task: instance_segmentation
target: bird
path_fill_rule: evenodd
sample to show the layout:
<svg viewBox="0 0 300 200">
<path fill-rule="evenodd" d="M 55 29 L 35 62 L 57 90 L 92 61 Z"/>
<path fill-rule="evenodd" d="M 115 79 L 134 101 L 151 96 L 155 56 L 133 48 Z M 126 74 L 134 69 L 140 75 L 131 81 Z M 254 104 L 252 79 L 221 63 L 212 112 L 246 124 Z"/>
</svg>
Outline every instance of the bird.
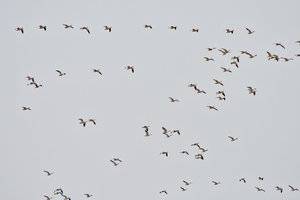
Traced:
<svg viewBox="0 0 300 200">
<path fill-rule="evenodd" d="M 87 121 L 94 123 L 92 124 L 96 125 L 96 120 L 94 119 L 90 119 Z"/>
<path fill-rule="evenodd" d="M 85 121 L 81 118 L 77 119 L 81 122 L 78 123 L 83 125 L 84 128 L 86 125 L 87 121 Z"/>
<path fill-rule="evenodd" d="M 208 151 L 209 150 L 202 147 L 198 147 L 200 148 L 198 149 L 204 153 Z"/>
<path fill-rule="evenodd" d="M 252 34 L 256 31 L 253 31 L 246 27 L 245 29 L 248 31 L 248 34 Z"/>
<path fill-rule="evenodd" d="M 86 196 L 88 198 L 92 197 L 93 195 L 87 193 L 83 195 Z"/>
<path fill-rule="evenodd" d="M 235 29 L 226 29 L 226 33 L 228 33 L 233 34 L 234 30 Z"/>
<path fill-rule="evenodd" d="M 52 199 L 52 197 L 50 197 L 47 195 L 42 195 L 48 200 Z"/>
<path fill-rule="evenodd" d="M 282 59 L 286 62 L 293 60 L 293 58 L 280 57 L 280 59 Z"/>
<path fill-rule="evenodd" d="M 24 110 L 32 110 L 30 109 L 32 108 L 28 107 L 23 106 L 22 109 L 22 110 L 26 111 Z"/>
<path fill-rule="evenodd" d="M 282 188 L 278 186 L 276 186 L 275 189 L 279 191 L 281 193 L 283 193 L 283 188 Z"/>
<path fill-rule="evenodd" d="M 164 134 L 168 133 L 170 131 L 166 129 L 168 128 L 162 127 L 163 133 Z"/>
<path fill-rule="evenodd" d="M 153 28 L 152 25 L 147 24 L 143 26 L 145 27 L 143 28 L 148 29 L 152 29 Z"/>
<path fill-rule="evenodd" d="M 285 49 L 285 46 L 280 43 L 275 43 L 276 46 L 280 46 L 281 48 Z"/>
<path fill-rule="evenodd" d="M 18 33 L 20 31 L 23 35 L 24 33 L 24 28 L 22 27 L 18 27 L 15 29 Z"/>
<path fill-rule="evenodd" d="M 226 96 L 224 91 L 219 91 L 215 93 L 218 95 L 223 95 L 225 97 Z"/>
<path fill-rule="evenodd" d="M 287 186 L 291 189 L 291 191 L 295 192 L 293 191 L 299 191 L 299 189 L 294 187 L 290 185 Z"/>
<path fill-rule="evenodd" d="M 257 56 L 256 54 L 254 55 L 250 53 L 247 51 L 241 51 L 240 50 L 241 54 L 245 54 L 249 56 L 249 58 L 253 58 Z"/>
<path fill-rule="evenodd" d="M 184 150 L 184 151 L 179 152 L 183 154 L 189 155 L 189 153 L 188 152 Z"/>
<path fill-rule="evenodd" d="M 221 67 L 220 68 L 224 71 L 222 72 L 227 72 L 232 73 L 232 72 L 229 68 Z"/>
<path fill-rule="evenodd" d="M 231 50 L 224 49 L 226 48 L 222 48 L 217 50 L 219 51 L 223 54 L 221 55 L 225 55 L 231 52 L 229 51 Z"/>
<path fill-rule="evenodd" d="M 168 194 L 166 190 L 163 190 L 158 193 L 162 194 L 166 194 L 167 195 Z"/>
<path fill-rule="evenodd" d="M 210 106 L 212 105 L 208 106 L 207 106 L 209 110 L 213 110 L 218 111 L 218 109 L 214 106 Z"/>
<path fill-rule="evenodd" d="M 118 158 L 113 158 L 113 161 L 118 162 L 122 162 L 122 160 Z"/>
<path fill-rule="evenodd" d="M 217 96 L 217 100 L 218 98 L 221 102 L 222 100 L 225 101 L 226 99 L 226 98 L 221 96 Z"/>
<path fill-rule="evenodd" d="M 207 94 L 205 90 L 200 90 L 200 89 L 196 87 L 194 88 L 198 94 L 203 93 L 203 94 Z"/>
<path fill-rule="evenodd" d="M 149 130 L 149 126 L 148 126 L 144 125 L 146 126 L 141 127 L 144 128 L 145 134 L 145 136 L 150 136 Z"/>
<path fill-rule="evenodd" d="M 84 26 L 85 27 L 81 27 L 80 30 L 85 30 L 89 35 L 90 33 L 90 31 L 88 27 Z"/>
<path fill-rule="evenodd" d="M 237 67 L 235 68 L 239 68 L 239 66 L 237 62 L 235 61 L 234 61 L 229 64 L 234 65 Z"/>
<path fill-rule="evenodd" d="M 177 30 L 177 26 L 172 25 L 168 28 L 172 30 Z"/>
<path fill-rule="evenodd" d="M 265 179 L 262 177 L 258 177 L 258 179 L 262 181 L 263 180 Z"/>
<path fill-rule="evenodd" d="M 49 176 L 55 173 L 51 172 L 50 172 L 46 170 L 43 170 L 44 174 L 45 172 L 47 176 Z"/>
<path fill-rule="evenodd" d="M 54 190 L 54 194 L 56 195 L 59 194 L 63 194 L 63 190 L 60 188 L 58 188 Z"/>
<path fill-rule="evenodd" d="M 45 31 L 47 30 L 47 26 L 43 25 L 39 25 L 39 27 L 38 28 Z"/>
<path fill-rule="evenodd" d="M 199 29 L 197 28 L 192 28 L 192 32 L 199 32 Z"/>
<path fill-rule="evenodd" d="M 219 185 L 221 183 L 219 182 L 213 181 L 211 182 L 215 185 Z"/>
<path fill-rule="evenodd" d="M 220 84 L 218 85 L 224 86 L 224 84 L 222 83 L 223 82 L 216 79 L 213 79 L 215 84 Z"/>
<path fill-rule="evenodd" d="M 189 182 L 184 180 L 182 182 L 187 186 L 191 184 L 193 182 Z"/>
<path fill-rule="evenodd" d="M 237 138 L 235 138 L 231 136 L 228 136 L 229 139 L 230 137 L 231 142 L 233 142 L 239 139 Z"/>
<path fill-rule="evenodd" d="M 180 131 L 181 130 L 173 130 L 172 133 L 177 133 L 179 136 L 181 134 Z"/>
<path fill-rule="evenodd" d="M 166 151 L 162 152 L 159 154 L 164 155 L 167 157 L 169 156 L 168 152 L 164 152 Z"/>
<path fill-rule="evenodd" d="M 28 81 L 35 82 L 33 77 L 29 76 L 26 76 L 26 78 Z"/>
<path fill-rule="evenodd" d="M 240 178 L 239 181 L 241 182 L 242 180 L 242 182 L 246 183 L 246 179 L 244 178 Z"/>
<path fill-rule="evenodd" d="M 56 70 L 57 73 L 58 71 L 59 76 L 63 76 L 67 74 L 59 70 Z"/>
<path fill-rule="evenodd" d="M 256 188 L 258 192 L 265 192 L 265 190 L 264 189 L 259 187 L 254 187 Z"/>
<path fill-rule="evenodd" d="M 179 99 L 176 99 L 172 97 L 169 97 L 170 101 L 170 102 L 174 103 L 175 102 L 179 102 Z"/>
<path fill-rule="evenodd" d="M 196 154 L 195 157 L 195 159 L 199 159 L 204 160 L 204 158 L 202 154 Z"/>
<path fill-rule="evenodd" d="M 181 187 L 180 188 L 182 191 L 186 191 L 187 189 L 183 187 Z"/>
<path fill-rule="evenodd" d="M 215 47 L 210 47 L 206 49 L 209 51 L 211 51 L 217 48 Z"/>
<path fill-rule="evenodd" d="M 135 71 L 134 66 L 130 65 L 126 66 L 126 69 L 131 71 L 133 74 Z"/>
<path fill-rule="evenodd" d="M 36 82 L 32 82 L 29 84 L 33 84 L 35 87 L 36 88 L 42 87 L 42 84 L 37 84 Z"/>
<path fill-rule="evenodd" d="M 63 24 L 64 28 L 66 29 L 70 28 L 73 29 L 75 27 L 73 25 L 65 24 Z"/>
<path fill-rule="evenodd" d="M 116 166 L 120 163 L 115 162 L 114 160 L 110 160 L 110 162 L 112 162 L 114 166 Z"/>
<path fill-rule="evenodd" d="M 253 94 L 255 96 L 257 92 L 256 90 L 257 89 L 250 86 L 247 87 L 249 94 Z"/>
<path fill-rule="evenodd" d="M 230 59 L 233 60 L 237 60 L 235 61 L 240 62 L 240 57 L 238 56 L 234 56 Z"/>
<path fill-rule="evenodd" d="M 109 32 L 113 31 L 112 30 L 112 27 L 106 25 L 105 27 L 104 25 L 104 29 Z"/>
<path fill-rule="evenodd" d="M 204 56 L 205 61 L 214 61 L 214 59 L 213 58 L 205 57 Z"/>
<path fill-rule="evenodd" d="M 98 73 L 100 75 L 102 75 L 102 72 L 98 69 L 93 69 L 93 72 Z"/>
<path fill-rule="evenodd" d="M 200 150 L 201 146 L 200 147 L 199 143 L 194 143 L 192 144 L 191 145 L 191 146 L 195 146 L 199 148 Z"/>
</svg>

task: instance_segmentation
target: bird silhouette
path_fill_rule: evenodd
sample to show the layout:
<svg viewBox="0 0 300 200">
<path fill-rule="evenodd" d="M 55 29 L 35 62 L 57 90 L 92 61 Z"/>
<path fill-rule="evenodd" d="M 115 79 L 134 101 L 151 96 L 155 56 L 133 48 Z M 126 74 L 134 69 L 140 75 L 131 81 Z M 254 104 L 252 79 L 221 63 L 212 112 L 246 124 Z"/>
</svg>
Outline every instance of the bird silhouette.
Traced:
<svg viewBox="0 0 300 200">
<path fill-rule="evenodd" d="M 226 96 L 224 91 L 219 91 L 215 93 L 218 95 L 223 95 L 225 97 Z"/>
<path fill-rule="evenodd" d="M 38 29 L 39 28 L 41 30 L 47 31 L 45 30 L 47 30 L 47 26 L 43 25 L 39 25 Z"/>
<path fill-rule="evenodd" d="M 249 94 L 253 94 L 255 96 L 257 92 L 256 90 L 257 89 L 250 86 L 247 87 Z"/>
<path fill-rule="evenodd" d="M 20 33 L 24 34 L 24 28 L 22 27 L 18 27 L 15 29 L 17 32 L 22 32 Z"/>
<path fill-rule="evenodd" d="M 214 59 L 213 58 L 205 57 L 204 56 L 205 61 L 214 61 Z"/>
<path fill-rule="evenodd" d="M 120 163 L 115 162 L 114 160 L 110 160 L 110 162 L 112 162 L 114 166 L 116 166 Z"/>
<path fill-rule="evenodd" d="M 22 109 L 22 110 L 26 111 L 27 110 L 32 110 L 30 109 L 32 108 L 28 107 L 23 106 Z"/>
<path fill-rule="evenodd" d="M 152 25 L 147 24 L 143 26 L 145 27 L 143 28 L 148 29 L 152 29 L 153 28 Z"/>
<path fill-rule="evenodd" d="M 104 29 L 109 32 L 113 31 L 112 30 L 112 27 L 108 26 L 104 26 Z"/>
<path fill-rule="evenodd" d="M 94 123 L 92 124 L 96 125 L 96 120 L 94 119 L 90 119 L 87 121 Z"/>
<path fill-rule="evenodd" d="M 166 190 L 163 190 L 158 193 L 162 194 L 166 194 L 167 195 L 168 194 Z"/>
<path fill-rule="evenodd" d="M 133 74 L 135 71 L 134 66 L 130 65 L 126 66 L 126 69 L 131 71 Z"/>
<path fill-rule="evenodd" d="M 48 200 L 52 199 L 52 197 L 50 197 L 47 195 L 42 195 Z"/>
<path fill-rule="evenodd" d="M 281 193 L 283 193 L 283 188 L 282 188 L 278 186 L 276 186 L 275 189 Z"/>
<path fill-rule="evenodd" d="M 230 137 L 231 142 L 233 142 L 239 139 L 237 138 L 235 138 L 231 136 L 228 136 L 229 139 Z"/>
<path fill-rule="evenodd" d="M 220 96 L 215 97 L 221 101 L 225 101 L 226 99 L 227 98 Z"/>
<path fill-rule="evenodd" d="M 245 28 L 248 32 L 248 34 L 253 34 L 255 31 L 250 30 L 249 28 Z"/>
<path fill-rule="evenodd" d="M 234 33 L 234 29 L 226 29 L 226 33 L 234 34 L 232 33 Z"/>
<path fill-rule="evenodd" d="M 176 134 L 181 135 L 180 130 L 173 130 L 172 133 L 178 133 Z"/>
<path fill-rule="evenodd" d="M 259 180 L 263 181 L 265 179 L 262 177 L 258 177 Z"/>
<path fill-rule="evenodd" d="M 93 69 L 93 72 L 98 73 L 100 75 L 102 75 L 102 72 L 98 69 Z"/>
<path fill-rule="evenodd" d="M 167 157 L 169 156 L 168 152 L 164 152 L 166 151 L 162 152 L 159 154 L 164 155 Z"/>
<path fill-rule="evenodd" d="M 224 48 L 222 48 L 217 50 L 221 52 L 223 56 L 229 53 L 230 53 L 230 51 Z"/>
<path fill-rule="evenodd" d="M 286 62 L 293 60 L 293 58 L 280 57 L 280 59 L 282 59 Z"/>
<path fill-rule="evenodd" d="M 87 193 L 83 195 L 86 196 L 88 198 L 92 197 L 93 195 Z"/>
<path fill-rule="evenodd" d="M 172 25 L 168 28 L 172 30 L 177 30 L 177 26 Z"/>
<path fill-rule="evenodd" d="M 227 72 L 232 73 L 232 72 L 229 68 L 221 67 L 220 68 L 224 71 L 222 72 Z"/>
<path fill-rule="evenodd" d="M 264 189 L 259 187 L 254 187 L 256 188 L 258 192 L 265 192 L 265 190 Z"/>
<path fill-rule="evenodd" d="M 67 24 L 63 24 L 64 28 L 67 29 L 71 28 L 72 29 L 75 27 L 72 25 Z"/>
<path fill-rule="evenodd" d="M 215 185 L 218 185 L 222 183 L 214 181 L 213 181 L 211 182 Z"/>
<path fill-rule="evenodd" d="M 45 172 L 47 176 L 50 176 L 55 173 L 51 172 L 50 172 L 46 170 L 43 170 L 44 174 Z"/>
<path fill-rule="evenodd" d="M 234 65 L 237 67 L 235 68 L 239 68 L 239 66 L 237 62 L 235 61 L 234 61 L 229 64 Z"/>
<path fill-rule="evenodd" d="M 122 162 L 122 160 L 118 158 L 113 158 L 113 161 L 118 162 Z"/>
<path fill-rule="evenodd" d="M 187 189 L 183 187 L 180 187 L 181 191 L 186 191 Z"/>
<path fill-rule="evenodd" d="M 85 27 L 81 27 L 80 30 L 85 30 L 89 35 L 90 33 L 90 31 L 88 27 L 84 26 Z"/>
<path fill-rule="evenodd" d="M 197 28 L 192 28 L 192 32 L 199 32 L 199 29 Z"/>
<path fill-rule="evenodd" d="M 240 57 L 238 56 L 234 56 L 230 59 L 235 61 L 237 62 L 240 62 Z"/>
<path fill-rule="evenodd" d="M 218 109 L 214 106 L 213 106 L 210 105 L 206 107 L 210 110 L 213 110 L 218 111 Z"/>
<path fill-rule="evenodd" d="M 240 178 L 239 181 L 242 182 L 246 183 L 246 179 L 244 178 Z"/>
<path fill-rule="evenodd" d="M 175 102 L 179 102 L 179 99 L 176 99 L 172 97 L 169 97 L 170 102 L 175 103 Z"/>
<path fill-rule="evenodd" d="M 213 79 L 214 83 L 218 85 L 224 86 L 224 84 L 222 83 L 223 82 L 216 79 Z"/>
<path fill-rule="evenodd" d="M 183 180 L 183 183 L 187 186 L 191 184 L 193 182 L 190 182 Z"/>
<path fill-rule="evenodd" d="M 284 49 L 285 49 L 285 46 L 280 43 L 275 43 L 275 45 L 280 47 Z"/>
<path fill-rule="evenodd" d="M 184 150 L 184 151 L 179 152 L 183 154 L 189 155 L 189 153 L 188 152 Z"/>
<path fill-rule="evenodd" d="M 195 157 L 195 159 L 199 159 L 204 160 L 204 158 L 202 154 L 196 154 Z"/>
<path fill-rule="evenodd" d="M 299 189 L 294 187 L 290 185 L 288 185 L 290 189 L 290 190 L 294 192 L 295 191 L 299 191 Z"/>
<path fill-rule="evenodd" d="M 63 76 L 67 74 L 59 70 L 56 70 L 57 73 L 58 71 L 59 76 Z"/>
<path fill-rule="evenodd" d="M 144 128 L 145 134 L 145 136 L 150 136 L 149 130 L 149 126 L 148 126 L 144 125 L 146 126 L 141 127 Z"/>
<path fill-rule="evenodd" d="M 210 47 L 206 49 L 209 51 L 211 51 L 217 48 L 215 47 Z"/>
<path fill-rule="evenodd" d="M 84 128 L 86 125 L 87 121 L 85 121 L 81 118 L 77 119 L 81 122 L 78 123 L 83 125 Z"/>
</svg>

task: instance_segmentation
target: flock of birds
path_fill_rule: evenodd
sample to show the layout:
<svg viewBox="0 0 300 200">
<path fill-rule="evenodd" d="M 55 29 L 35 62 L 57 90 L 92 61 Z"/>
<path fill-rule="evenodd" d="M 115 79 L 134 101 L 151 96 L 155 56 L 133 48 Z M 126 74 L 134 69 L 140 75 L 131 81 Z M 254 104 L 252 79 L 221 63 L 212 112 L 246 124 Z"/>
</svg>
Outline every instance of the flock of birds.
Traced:
<svg viewBox="0 0 300 200">
<path fill-rule="evenodd" d="M 234 67 L 234 69 L 228 67 L 219 67 L 225 73 L 232 73 L 240 67 L 240 60 L 245 58 L 242 56 L 246 56 L 250 59 L 255 59 L 258 55 L 245 50 L 241 50 L 239 55 L 232 55 L 228 64 L 229 65 Z M 211 83 L 221 87 L 216 93 L 216 98 L 220 101 L 225 101 L 227 97 L 224 89 L 225 83 L 221 80 L 217 79 L 213 79 Z M 206 153 L 208 149 L 196 142 L 190 145 L 200 151 L 194 155 L 195 159 L 205 160 Z M 269 61 L 273 60 L 277 62 L 282 60 L 286 62 L 294 60 L 294 57 L 284 57 L 268 51 L 266 53 L 266 57 Z M 161 130 L 162 130 L 161 134 L 168 138 L 176 135 L 180 136 L 182 134 L 180 129 L 168 129 L 162 125 Z M 84 119 L 79 117 L 78 122 L 83 128 L 89 125 L 96 126 L 96 119 L 90 118 Z M 27 85 L 37 89 L 43 86 L 40 82 L 37 82 L 36 78 L 29 75 L 26 78 L 28 82 Z M 195 83 L 189 83 L 187 87 L 192 89 L 197 94 L 207 95 L 208 93 L 205 89 L 201 88 Z M 220 53 L 220 55 L 224 56 L 231 53 L 231 50 L 226 48 L 208 47 L 207 51 L 211 52 L 216 51 Z M 62 188 L 58 188 L 53 191 L 53 195 L 59 195 L 66 200 L 71 200 L 71 197 L 65 194 Z M 257 95 L 257 89 L 253 86 L 248 86 L 244 88 L 248 93 L 248 94 L 253 96 Z M 183 185 L 179 187 L 181 191 L 186 191 L 193 181 L 182 180 Z M 149 138 L 152 134 L 149 125 L 145 125 L 141 127 L 144 131 L 144 136 Z M 120 158 L 112 158 L 109 162 L 115 167 L 116 167 L 123 162 Z M 131 65 L 128 65 L 123 68 L 130 73 L 135 74 L 135 66 Z M 214 105 L 206 105 L 206 109 L 213 111 L 220 111 L 220 109 Z M 57 68 L 56 72 L 58 77 L 63 77 L 68 74 Z M 90 71 L 100 76 L 104 76 L 100 69 L 94 68 Z M 181 101 L 180 99 L 170 96 L 168 98 L 171 103 L 177 103 Z M 90 27 L 83 26 L 78 28 L 91 35 Z M 207 56 L 203 58 L 205 62 L 213 62 L 216 60 L 212 57 Z M 228 140 L 231 142 L 237 142 L 239 138 L 228 135 Z M 285 189 L 281 186 L 275 186 L 274 189 L 282 194 Z M 274 45 L 284 50 L 286 47 L 283 43 L 276 42 Z M 64 29 L 73 29 L 76 27 L 71 24 L 63 24 Z M 45 25 L 39 25 L 38 29 L 46 32 L 49 28 Z M 23 34 L 25 33 L 24 29 L 21 25 L 14 30 Z M 299 189 L 292 185 L 288 185 L 288 188 L 293 192 L 299 191 Z M 163 151 L 159 154 L 164 157 L 169 157 L 169 151 Z M 255 189 L 259 192 L 266 192 L 266 190 L 262 187 L 255 186 Z M 246 32 L 250 35 L 255 34 L 255 31 L 245 27 Z M 235 30 L 233 29 L 226 29 L 225 34 L 234 34 Z M 104 26 L 104 31 L 112 32 L 112 26 L 106 26 Z M 162 195 L 168 195 L 168 191 L 164 189 L 157 192 Z M 190 151 L 183 150 L 178 153 L 185 155 L 190 155 Z M 145 23 L 144 28 L 149 30 L 153 29 L 153 26 Z M 28 106 L 23 106 L 21 110 L 28 111 L 32 110 L 32 108 Z M 238 181 L 245 184 L 247 183 L 246 177 L 242 177 Z M 54 173 L 46 170 L 42 171 L 48 176 L 52 176 Z M 176 31 L 179 27 L 172 25 L 168 28 L 173 31 Z M 219 181 L 212 180 L 211 183 L 216 186 L 222 183 Z M 190 32 L 199 32 L 199 28 L 193 27 Z M 43 196 L 48 200 L 50 200 L 54 196 L 48 195 Z M 93 197 L 93 194 L 82 194 L 87 198 Z M 264 177 L 258 177 L 258 181 L 263 181 Z M 295 54 L 295 57 L 300 57 L 300 54 Z M 300 41 L 296 41 L 295 43 L 300 45 Z"/>
</svg>

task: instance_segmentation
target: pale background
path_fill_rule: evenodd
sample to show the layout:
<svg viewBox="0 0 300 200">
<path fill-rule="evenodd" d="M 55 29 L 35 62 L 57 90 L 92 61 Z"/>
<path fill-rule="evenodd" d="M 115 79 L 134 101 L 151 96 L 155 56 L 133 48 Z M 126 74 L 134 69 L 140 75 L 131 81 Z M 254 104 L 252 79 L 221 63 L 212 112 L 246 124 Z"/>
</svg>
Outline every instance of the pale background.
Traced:
<svg viewBox="0 0 300 200">
<path fill-rule="evenodd" d="M 55 188 L 60 187 L 73 199 L 85 199 L 83 193 L 92 193 L 94 199 L 130 199 L 134 200 L 171 199 L 284 199 L 295 200 L 300 198 L 300 192 L 289 192 L 288 184 L 300 187 L 299 104 L 300 100 L 299 67 L 299 58 L 289 62 L 275 62 L 266 60 L 266 50 L 284 56 L 291 57 L 300 52 L 300 46 L 294 42 L 300 40 L 299 17 L 299 0 L 278 1 L 262 0 L 243 1 L 239 0 L 221 1 L 138 0 L 74 1 L 43 0 L 7 1 L 1 0 L 1 88 L 3 97 L 1 103 L 2 124 L 0 135 L 0 199 L 12 200 L 27 199 L 35 200 L 42 199 L 44 194 L 51 195 Z M 248 50 L 259 55 L 252 60 L 242 55 L 239 70 L 229 65 L 231 55 L 238 55 L 240 50 Z M 224 81 L 227 100 L 220 103 L 215 97 L 215 92 L 221 88 L 213 84 L 213 77 Z M 205 160 L 195 160 L 193 156 L 197 151 L 189 145 L 197 141 L 209 150 L 205 155 Z M 181 130 L 182 135 L 166 139 L 161 133 L 161 126 Z M 78 124 L 78 117 L 97 119 L 97 125 L 83 128 Z M 207 52 L 206 47 L 226 47 L 233 52 L 224 57 L 218 52 Z M 31 75 L 44 86 L 38 89 L 26 85 L 26 75 Z M 191 81 L 207 91 L 208 95 L 197 95 L 187 86 Z M 193 182 L 186 192 L 179 191 L 183 178 Z M 250 84 L 258 89 L 258 96 L 249 96 L 246 88 Z M 113 157 L 120 157 L 124 162 L 116 168 L 108 161 Z M 226 74 L 219 70 L 220 65 L 231 67 L 235 73 Z M 123 68 L 130 63 L 136 67 L 136 73 L 132 75 Z M 220 112 L 209 112 L 205 106 L 212 104 L 220 108 Z M 144 137 L 143 125 L 150 125 L 151 137 Z M 63 22 L 75 25 L 75 30 L 65 30 L 62 26 Z M 103 73 L 102 78 L 91 72 L 91 68 L 100 68 Z M 80 26 L 90 26 L 91 36 L 80 30 Z M 168 96 L 179 98 L 181 102 L 174 104 L 169 103 Z M 23 26 L 26 31 L 23 35 L 14 31 L 17 26 Z M 203 56 L 212 56 L 217 61 L 208 63 L 203 60 Z M 37 30 L 39 24 L 48 25 L 48 32 Z M 274 42 L 281 42 L 287 46 L 286 50 L 274 46 Z M 234 143 L 229 142 L 227 135 L 237 136 L 239 140 Z M 158 154 L 165 150 L 170 152 L 169 158 L 165 159 Z M 111 25 L 114 30 L 110 33 L 103 30 L 103 25 Z M 254 35 L 248 35 L 244 29 L 246 26 L 256 31 Z M 267 193 L 256 193 L 255 186 L 264 187 Z M 56 68 L 66 72 L 67 76 L 57 77 Z M 282 195 L 273 188 L 278 185 L 286 189 Z M 235 32 L 232 36 L 225 33 L 225 28 L 234 28 Z M 152 24 L 154 30 L 148 31 L 143 29 L 144 24 Z M 180 150 L 187 150 L 192 154 L 188 157 L 179 154 Z M 43 173 L 44 169 L 55 172 L 49 178 Z M 178 30 L 173 32 L 167 28 L 171 25 L 178 25 Z M 247 184 L 238 183 L 240 177 L 247 177 Z M 168 190 L 169 196 L 157 194 L 162 189 Z M 190 32 L 194 26 L 200 27 L 199 33 Z M 32 111 L 22 111 L 21 106 L 30 106 Z M 211 180 L 221 181 L 221 185 L 213 186 Z M 265 180 L 259 182 L 257 176 L 263 176 Z"/>
</svg>

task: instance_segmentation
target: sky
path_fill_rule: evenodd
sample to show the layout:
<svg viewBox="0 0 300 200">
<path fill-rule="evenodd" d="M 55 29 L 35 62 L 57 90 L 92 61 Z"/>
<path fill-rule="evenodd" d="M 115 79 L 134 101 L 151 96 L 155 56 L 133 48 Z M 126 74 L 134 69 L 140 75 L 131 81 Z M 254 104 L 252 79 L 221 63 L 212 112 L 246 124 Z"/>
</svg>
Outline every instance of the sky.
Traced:
<svg viewBox="0 0 300 200">
<path fill-rule="evenodd" d="M 300 39 L 298 0 L 279 1 L 259 0 L 247 1 L 230 0 L 224 1 L 135 0 L 77 1 L 37 0 L 19 1 L 1 1 L 1 55 L 2 83 L 0 87 L 4 93 L 1 106 L 0 157 L 0 197 L 7 200 L 28 199 L 44 199 L 43 195 L 50 195 L 55 199 L 64 199 L 58 195 L 53 195 L 53 191 L 60 186 L 71 199 L 85 199 L 84 193 L 94 194 L 90 199 L 191 199 L 282 199 L 295 200 L 300 198 L 300 192 L 291 192 L 287 185 L 292 185 L 300 189 L 299 120 L 300 85 L 298 81 L 300 58 L 293 55 L 300 53 L 300 45 L 294 42 Z M 238 69 L 230 64 L 232 56 L 240 55 L 242 49 L 258 55 L 253 60 L 242 54 Z M 267 60 L 267 51 L 286 57 L 294 57 L 290 62 Z M 190 145 L 197 142 L 208 149 L 201 161 L 193 157 L 200 151 Z M 166 138 L 162 133 L 162 125 L 170 130 L 179 129 L 182 133 Z M 27 75 L 33 76 L 43 87 L 37 89 L 28 85 Z M 97 124 L 82 127 L 77 118 L 96 119 Z M 198 94 L 188 87 L 188 83 L 195 83 L 208 94 Z M 223 57 L 217 50 L 209 52 L 207 47 L 226 48 L 231 52 Z M 219 101 L 216 97 L 217 90 L 225 90 L 227 100 Z M 124 161 L 115 168 L 110 161 L 114 156 Z M 192 181 L 185 192 L 181 192 L 182 180 Z M 248 95 L 247 86 L 257 87 L 257 95 Z M 144 137 L 143 125 L 148 125 L 151 137 Z M 136 68 L 133 74 L 124 68 L 129 64 Z M 234 73 L 224 73 L 219 67 L 229 67 Z M 75 25 L 73 30 L 63 28 L 62 23 Z M 14 31 L 17 26 L 24 26 L 24 34 Z M 220 111 L 209 111 L 207 105 L 215 105 Z M 89 26 L 91 34 L 79 30 L 83 26 Z M 213 79 L 223 80 L 224 86 L 215 85 Z M 47 32 L 37 29 L 40 24 L 47 25 Z M 113 26 L 111 34 L 103 29 L 105 25 Z M 104 75 L 100 76 L 91 71 L 97 67 Z M 152 24 L 153 30 L 144 30 L 144 24 Z M 170 103 L 168 97 L 178 98 L 180 102 Z M 236 136 L 238 141 L 230 142 L 228 135 Z M 66 76 L 58 77 L 57 69 L 65 72 Z M 248 36 L 245 26 L 256 32 Z M 202 58 L 212 57 L 216 60 L 208 63 Z M 264 188 L 267 192 L 257 192 L 255 186 Z M 226 28 L 234 29 L 234 34 L 226 34 Z M 275 190 L 276 185 L 284 189 L 282 194 Z M 169 29 L 170 24 L 179 28 L 175 32 Z M 168 158 L 159 154 L 163 151 L 169 151 Z M 286 49 L 276 46 L 277 41 L 284 44 Z M 239 182 L 241 177 L 246 177 L 246 185 Z M 44 169 L 55 173 L 46 177 Z M 182 150 L 188 151 L 190 156 L 179 154 Z M 30 111 L 23 111 L 22 106 L 32 107 Z M 162 190 L 168 190 L 168 195 L 158 194 Z M 191 28 L 200 28 L 198 33 L 191 32 Z M 211 181 L 221 181 L 220 185 L 214 186 Z M 259 176 L 264 177 L 263 181 L 258 180 Z"/>
</svg>

